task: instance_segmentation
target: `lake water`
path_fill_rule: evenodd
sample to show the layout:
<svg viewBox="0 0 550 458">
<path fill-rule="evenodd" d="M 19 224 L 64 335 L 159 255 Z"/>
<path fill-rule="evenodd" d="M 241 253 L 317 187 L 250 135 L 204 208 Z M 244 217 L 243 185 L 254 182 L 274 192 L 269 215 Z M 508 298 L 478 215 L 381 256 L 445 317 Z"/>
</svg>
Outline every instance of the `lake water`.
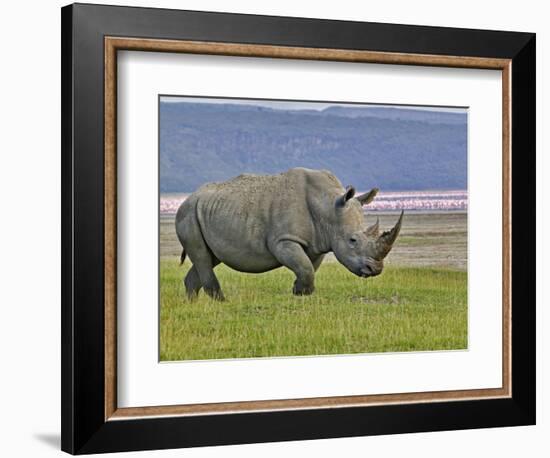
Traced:
<svg viewBox="0 0 550 458">
<path fill-rule="evenodd" d="M 365 208 L 369 211 L 391 211 L 408 210 L 429 212 L 448 211 L 467 211 L 468 197 L 467 191 L 454 191 L 421 191 L 399 192 L 380 192 L 374 201 Z M 169 194 L 162 194 L 160 198 L 160 213 L 166 215 L 175 214 L 178 208 L 189 194 L 179 193 L 171 193 Z"/>
</svg>

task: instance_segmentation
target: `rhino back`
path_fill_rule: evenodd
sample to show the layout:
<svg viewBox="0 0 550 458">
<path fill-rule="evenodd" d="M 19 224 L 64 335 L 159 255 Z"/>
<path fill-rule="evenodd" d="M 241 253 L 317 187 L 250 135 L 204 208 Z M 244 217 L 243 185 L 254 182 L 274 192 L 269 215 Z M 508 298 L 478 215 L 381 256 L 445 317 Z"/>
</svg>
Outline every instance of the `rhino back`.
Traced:
<svg viewBox="0 0 550 458">
<path fill-rule="evenodd" d="M 307 202 L 307 173 L 300 169 L 293 169 L 287 172 L 276 175 L 241 175 L 231 180 L 221 183 L 214 183 L 203 186 L 195 193 L 197 200 L 196 211 L 201 230 L 208 245 L 218 259 L 236 269 L 252 272 L 269 270 L 280 265 L 271 253 L 270 247 L 280 239 L 288 238 L 309 243 L 312 233 L 312 225 Z"/>
<path fill-rule="evenodd" d="M 225 182 L 206 184 L 193 193 L 181 206 L 176 217 L 177 234 L 184 246 L 190 242 L 184 239 L 187 225 L 198 226 L 206 243 L 214 255 L 222 262 L 238 270 L 249 272 L 263 272 L 281 266 L 272 254 L 271 248 L 280 240 L 294 240 L 303 245 L 307 253 L 313 256 L 327 250 L 319 249 L 318 228 L 328 221 L 335 197 L 342 192 L 342 184 L 329 172 L 298 168 L 276 175 L 241 175 Z"/>
</svg>

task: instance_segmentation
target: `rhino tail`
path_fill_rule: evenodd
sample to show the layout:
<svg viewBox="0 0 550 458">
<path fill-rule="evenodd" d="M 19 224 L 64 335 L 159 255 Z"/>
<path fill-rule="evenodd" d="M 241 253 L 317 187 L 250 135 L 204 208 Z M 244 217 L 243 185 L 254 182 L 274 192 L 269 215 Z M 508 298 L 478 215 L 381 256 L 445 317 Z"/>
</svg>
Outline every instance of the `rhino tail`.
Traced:
<svg viewBox="0 0 550 458">
<path fill-rule="evenodd" d="M 184 262 L 186 257 L 186 254 L 185 249 L 182 249 L 182 252 L 180 258 L 180 264 L 181 266 Z"/>
</svg>

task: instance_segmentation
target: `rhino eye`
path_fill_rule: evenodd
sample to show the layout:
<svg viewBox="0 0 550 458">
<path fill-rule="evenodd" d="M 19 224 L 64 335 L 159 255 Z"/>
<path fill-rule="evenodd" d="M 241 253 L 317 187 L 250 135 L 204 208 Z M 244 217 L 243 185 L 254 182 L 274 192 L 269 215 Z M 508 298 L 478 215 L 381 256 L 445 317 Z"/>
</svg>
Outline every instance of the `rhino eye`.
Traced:
<svg viewBox="0 0 550 458">
<path fill-rule="evenodd" d="M 349 239 L 350 243 L 356 243 L 357 241 L 357 239 L 353 237 L 352 237 Z"/>
</svg>

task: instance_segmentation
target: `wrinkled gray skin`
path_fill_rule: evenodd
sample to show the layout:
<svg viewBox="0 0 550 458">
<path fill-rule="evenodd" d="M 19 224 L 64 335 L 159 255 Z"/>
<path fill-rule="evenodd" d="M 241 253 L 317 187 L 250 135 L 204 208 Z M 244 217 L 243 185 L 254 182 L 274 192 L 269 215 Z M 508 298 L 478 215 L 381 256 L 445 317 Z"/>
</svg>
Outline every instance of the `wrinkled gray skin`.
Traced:
<svg viewBox="0 0 550 458">
<path fill-rule="evenodd" d="M 241 175 L 225 182 L 206 184 L 188 197 L 179 208 L 176 217 L 176 231 L 183 248 L 181 262 L 188 255 L 193 264 L 184 281 L 188 297 L 193 299 L 202 287 L 213 298 L 224 300 L 223 294 L 213 269 L 221 262 L 241 272 L 262 273 L 285 265 L 297 275 L 292 292 L 297 295 L 308 295 L 314 291 L 314 275 L 321 263 L 325 254 L 332 251 L 339 262 L 356 275 L 366 277 L 379 275 L 383 268 L 383 260 L 391 248 L 399 232 L 403 213 L 393 230 L 378 235 L 378 222 L 368 228 L 365 224 L 362 207 L 373 200 L 379 189 L 375 189 L 354 198 L 355 191 L 351 186 L 345 189 L 331 172 L 298 168 L 276 175 Z"/>
</svg>

